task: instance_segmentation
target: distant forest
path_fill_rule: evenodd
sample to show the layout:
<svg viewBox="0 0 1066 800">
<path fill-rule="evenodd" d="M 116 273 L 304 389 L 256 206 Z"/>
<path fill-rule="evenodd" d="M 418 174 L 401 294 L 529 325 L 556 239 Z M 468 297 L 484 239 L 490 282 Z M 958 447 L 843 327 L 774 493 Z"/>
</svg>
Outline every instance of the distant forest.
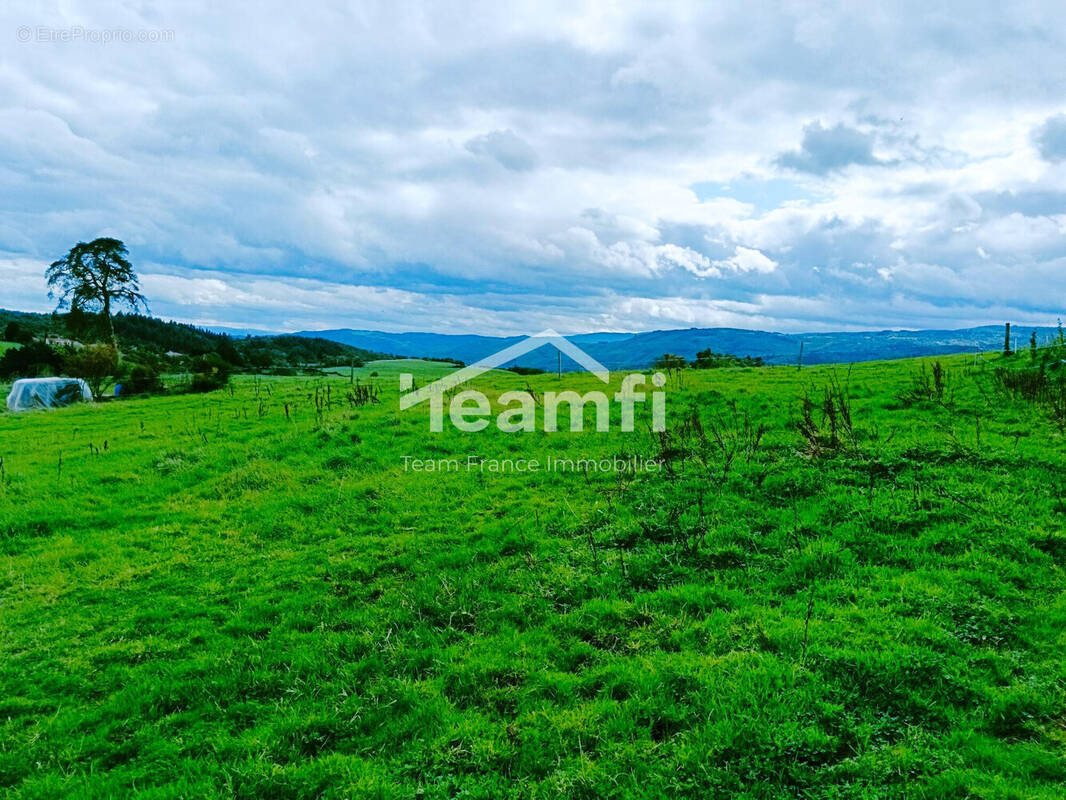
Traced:
<svg viewBox="0 0 1066 800">
<path fill-rule="evenodd" d="M 383 354 L 319 338 L 288 336 L 258 336 L 236 337 L 213 332 L 187 324 L 161 320 L 138 314 L 117 314 L 113 319 L 115 331 L 124 359 L 152 366 L 154 370 L 182 371 L 198 359 L 210 357 L 219 359 L 235 371 L 253 371 L 285 373 L 301 369 L 356 365 L 388 356 Z M 21 358 L 13 354 L 7 359 L 22 372 L 46 373 L 61 362 L 62 350 L 99 340 L 98 321 L 93 315 L 70 313 L 45 314 L 0 310 L 0 340 L 20 345 Z M 24 363 L 31 356 L 34 364 Z"/>
</svg>

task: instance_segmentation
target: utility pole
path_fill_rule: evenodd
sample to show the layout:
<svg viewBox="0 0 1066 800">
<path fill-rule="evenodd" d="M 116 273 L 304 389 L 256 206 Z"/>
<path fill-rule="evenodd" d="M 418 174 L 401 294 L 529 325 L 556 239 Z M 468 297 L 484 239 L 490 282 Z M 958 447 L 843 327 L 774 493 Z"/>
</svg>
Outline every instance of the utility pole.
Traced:
<svg viewBox="0 0 1066 800">
<path fill-rule="evenodd" d="M 798 370 L 802 368 L 802 363 L 804 343 L 801 339 L 797 363 L 797 368 Z"/>
<path fill-rule="evenodd" d="M 557 376 L 561 381 L 561 351 L 557 351 Z"/>
<path fill-rule="evenodd" d="M 1011 323 L 1007 322 L 1005 325 L 1005 336 L 1003 354 L 1005 356 L 1010 356 L 1012 352 L 1011 349 L 1011 340 L 1010 333 Z"/>
</svg>

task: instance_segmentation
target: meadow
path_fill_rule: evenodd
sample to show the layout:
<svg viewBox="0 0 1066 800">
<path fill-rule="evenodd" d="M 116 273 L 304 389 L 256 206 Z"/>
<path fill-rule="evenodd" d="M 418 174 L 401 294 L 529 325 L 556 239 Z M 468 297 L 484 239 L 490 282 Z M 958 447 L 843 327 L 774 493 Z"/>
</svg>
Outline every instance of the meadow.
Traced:
<svg viewBox="0 0 1066 800">
<path fill-rule="evenodd" d="M 634 432 L 429 432 L 427 408 L 398 410 L 398 374 L 412 371 L 421 384 L 449 371 L 434 362 L 381 362 L 324 376 L 235 378 L 229 388 L 204 395 L 160 396 L 0 417 L 0 784 L 10 797 L 279 798 L 412 797 L 1061 798 L 1066 795 L 1066 457 L 1063 433 L 1043 408 L 999 393 L 991 375 L 997 356 L 966 356 L 830 367 L 685 370 L 667 382 L 667 433 L 650 432 L 645 408 Z M 488 471 L 479 460 L 615 458 L 660 459 L 660 472 Z M 485 393 L 599 388 L 594 377 L 489 373 L 472 382 Z M 462 461 L 463 469 L 429 474 L 404 468 L 404 456 Z M 355 381 L 376 386 L 379 403 L 350 400 Z"/>
</svg>

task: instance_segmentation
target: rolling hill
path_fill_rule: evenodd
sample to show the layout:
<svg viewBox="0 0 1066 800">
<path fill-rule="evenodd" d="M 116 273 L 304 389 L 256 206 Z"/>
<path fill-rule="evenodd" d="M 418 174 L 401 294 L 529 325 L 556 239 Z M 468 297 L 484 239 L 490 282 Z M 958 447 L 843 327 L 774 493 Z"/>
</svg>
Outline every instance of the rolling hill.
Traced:
<svg viewBox="0 0 1066 800">
<path fill-rule="evenodd" d="M 240 366 L 257 367 L 319 363 L 347 364 L 356 361 L 362 362 L 383 357 L 390 351 L 368 351 L 334 339 L 286 334 L 256 335 L 223 333 L 186 324 L 135 314 L 118 314 L 113 317 L 116 335 L 122 347 L 129 350 L 158 355 L 170 352 L 192 357 L 223 351 L 229 360 Z M 31 337 L 39 339 L 81 337 L 71 334 L 66 314 L 43 314 L 0 309 L 0 336 L 9 323 L 15 323 Z"/>
<path fill-rule="evenodd" d="M 566 337 L 611 369 L 648 367 L 660 354 L 674 353 L 690 359 L 703 349 L 740 356 L 760 356 L 769 364 L 796 364 L 802 343 L 804 364 L 842 363 L 996 350 L 1003 346 L 1003 327 L 998 324 L 955 330 L 839 332 L 788 334 L 730 328 L 698 328 L 637 333 L 590 333 Z M 346 329 L 299 332 L 295 335 L 324 338 L 368 350 L 425 358 L 452 359 L 473 363 L 524 338 L 424 333 L 420 332 L 399 333 Z M 552 370 L 558 366 L 557 353 L 547 347 L 517 359 L 514 365 Z M 1014 329 L 1014 347 L 1026 347 L 1032 328 Z M 1039 341 L 1046 341 L 1059 334 L 1056 328 L 1035 328 Z M 574 370 L 578 366 L 563 356 L 563 370 Z"/>
</svg>

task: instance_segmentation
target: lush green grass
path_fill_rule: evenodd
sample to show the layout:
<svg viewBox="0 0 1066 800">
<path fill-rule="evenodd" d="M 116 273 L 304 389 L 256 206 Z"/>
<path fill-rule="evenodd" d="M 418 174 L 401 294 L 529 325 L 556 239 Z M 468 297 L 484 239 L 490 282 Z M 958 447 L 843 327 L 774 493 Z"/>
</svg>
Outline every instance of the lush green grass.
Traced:
<svg viewBox="0 0 1066 800">
<path fill-rule="evenodd" d="M 411 374 L 420 384 L 433 381 L 454 371 L 456 366 L 443 362 L 414 359 L 388 359 L 367 362 L 364 366 L 353 370 L 348 367 L 333 367 L 326 370 L 342 377 L 359 379 L 364 382 L 370 381 L 391 382 L 390 387 L 395 386 L 400 374 Z"/>
<path fill-rule="evenodd" d="M 1063 437 L 1038 409 L 999 400 L 968 357 L 947 359 L 954 402 L 898 400 L 911 386 L 918 362 L 866 363 L 853 369 L 727 369 L 686 374 L 669 385 L 670 438 L 638 433 L 429 434 L 425 407 L 399 412 L 394 368 L 379 366 L 383 403 L 353 409 L 344 399 L 349 377 L 238 379 L 232 392 L 123 401 L 46 413 L 0 414 L 0 689 L 0 780 L 12 796 L 281 797 L 905 797 L 1060 798 L 1065 795 L 1066 495 Z M 404 472 L 401 457 L 574 458 L 635 453 L 669 458 L 667 472 L 627 478 L 595 473 Z M 812 444 L 797 431 L 804 392 L 821 405 L 824 385 L 848 383 L 854 431 Z M 556 377 L 492 373 L 473 382 L 485 391 L 558 388 Z M 563 376 L 562 388 L 595 389 L 593 377 Z M 741 446 L 730 464 L 714 441 L 716 425 L 726 446 Z M 755 447 L 744 414 L 768 429 Z"/>
</svg>

